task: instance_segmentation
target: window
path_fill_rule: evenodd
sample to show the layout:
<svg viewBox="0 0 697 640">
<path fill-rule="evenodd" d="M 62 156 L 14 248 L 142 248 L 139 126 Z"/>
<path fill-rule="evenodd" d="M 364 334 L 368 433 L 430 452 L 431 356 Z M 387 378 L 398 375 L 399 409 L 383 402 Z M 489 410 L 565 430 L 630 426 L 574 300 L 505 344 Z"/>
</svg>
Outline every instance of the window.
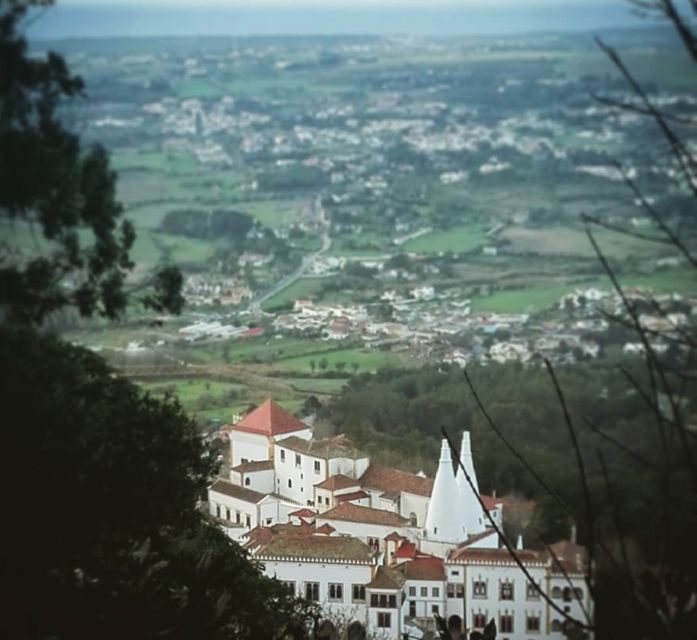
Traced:
<svg viewBox="0 0 697 640">
<path fill-rule="evenodd" d="M 301 457 L 300 455 L 296 453 L 295 456 L 295 465 L 296 467 L 300 467 L 301 465 Z"/>
<path fill-rule="evenodd" d="M 246 515 L 245 518 L 245 525 L 246 527 L 250 527 L 251 525 L 251 517 L 248 515 Z"/>
<path fill-rule="evenodd" d="M 236 513 L 236 517 L 235 522 L 238 524 L 242 523 L 241 522 L 241 514 L 238 510 Z"/>
<path fill-rule="evenodd" d="M 396 597 L 395 595 L 390 595 L 388 599 L 388 606 L 393 609 L 397 608 Z"/>
<path fill-rule="evenodd" d="M 451 575 L 454 576 L 458 576 L 460 575 L 460 571 L 458 569 L 455 569 L 451 570 Z"/>
<path fill-rule="evenodd" d="M 582 589 L 580 588 L 575 588 L 574 591 L 575 598 L 580 601 L 583 600 L 584 594 Z"/>
<path fill-rule="evenodd" d="M 561 598 L 562 594 L 561 589 L 560 587 L 554 587 L 552 590 L 552 598 L 557 599 Z"/>
<path fill-rule="evenodd" d="M 500 600 L 513 600 L 514 598 L 513 587 L 513 583 L 509 582 L 500 582 Z"/>
<path fill-rule="evenodd" d="M 414 601 L 409 601 L 409 617 L 413 618 L 416 617 L 416 602 Z"/>
<path fill-rule="evenodd" d="M 305 585 L 305 596 L 306 600 L 318 602 L 319 600 L 319 583 L 315 582 L 306 582 Z"/>
<path fill-rule="evenodd" d="M 317 499 L 318 504 L 322 504 L 322 496 L 318 496 Z"/>
<path fill-rule="evenodd" d="M 532 583 L 528 582 L 526 586 L 526 599 L 531 600 L 538 600 L 540 597 L 539 593 L 535 586 Z"/>
<path fill-rule="evenodd" d="M 432 613 L 435 614 L 439 614 L 439 606 L 437 605 L 432 605 Z"/>
<path fill-rule="evenodd" d="M 269 526 L 272 524 L 273 520 L 272 518 L 266 518 L 266 525 Z"/>
<path fill-rule="evenodd" d="M 420 593 L 421 597 L 427 597 L 428 595 L 428 588 L 426 587 L 421 587 L 420 589 Z"/>
<path fill-rule="evenodd" d="M 343 585 L 339 583 L 329 583 L 329 593 L 328 600 L 336 602 L 343 602 Z"/>
<path fill-rule="evenodd" d="M 566 602 L 570 602 L 572 599 L 572 592 L 571 588 L 567 587 L 563 589 L 563 600 Z"/>
<path fill-rule="evenodd" d="M 318 460 L 314 461 L 314 473 L 316 474 L 320 474 L 321 468 L 320 461 L 316 461 Z"/>
<path fill-rule="evenodd" d="M 216 505 L 216 517 L 220 518 L 221 516 L 221 509 L 220 505 Z"/>
<path fill-rule="evenodd" d="M 472 624 L 475 629 L 482 629 L 486 626 L 487 622 L 487 617 L 486 613 L 478 612 L 477 613 L 473 613 Z"/>
<path fill-rule="evenodd" d="M 473 582 L 473 597 L 485 598 L 487 595 L 487 582 L 479 580 Z"/>
<path fill-rule="evenodd" d="M 251 483 L 251 479 L 248 477 L 246 477 L 245 480 L 245 486 L 249 486 Z"/>
<path fill-rule="evenodd" d="M 447 598 L 460 598 L 464 597 L 464 585 L 459 583 L 447 583 Z"/>
<path fill-rule="evenodd" d="M 248 458 L 243 458 L 245 457 L 241 458 L 241 463 L 243 464 L 248 462 Z"/>
<path fill-rule="evenodd" d="M 379 540 L 378 538 L 368 537 L 367 540 L 368 545 L 374 550 L 378 550 L 379 548 Z"/>
<path fill-rule="evenodd" d="M 378 612 L 377 617 L 377 628 L 391 628 L 391 614 L 383 612 Z"/>
<path fill-rule="evenodd" d="M 526 618 L 526 633 L 540 633 L 540 619 L 539 615 L 528 615 Z"/>
<path fill-rule="evenodd" d="M 416 594 L 416 588 L 412 586 L 410 586 L 409 589 L 409 596 L 415 596 Z"/>
<path fill-rule="evenodd" d="M 439 588 L 437 587 L 432 587 L 432 597 L 436 598 L 439 597 Z"/>
<path fill-rule="evenodd" d="M 292 481 L 289 477 L 288 482 L 288 488 L 292 488 Z"/>
<path fill-rule="evenodd" d="M 365 586 L 358 584 L 352 584 L 352 602 L 364 602 L 366 598 Z"/>
<path fill-rule="evenodd" d="M 513 633 L 513 614 L 501 614 L 499 620 L 499 629 L 501 633 Z"/>
<path fill-rule="evenodd" d="M 409 515 L 410 527 L 414 527 L 418 526 L 418 522 L 416 514 L 412 511 Z"/>
<path fill-rule="evenodd" d="M 281 462 L 285 462 L 285 450 L 281 449 L 280 450 L 280 460 Z"/>
<path fill-rule="evenodd" d="M 287 593 L 292 596 L 296 595 L 295 594 L 295 582 L 293 581 L 282 581 L 283 586 L 287 589 Z"/>
</svg>

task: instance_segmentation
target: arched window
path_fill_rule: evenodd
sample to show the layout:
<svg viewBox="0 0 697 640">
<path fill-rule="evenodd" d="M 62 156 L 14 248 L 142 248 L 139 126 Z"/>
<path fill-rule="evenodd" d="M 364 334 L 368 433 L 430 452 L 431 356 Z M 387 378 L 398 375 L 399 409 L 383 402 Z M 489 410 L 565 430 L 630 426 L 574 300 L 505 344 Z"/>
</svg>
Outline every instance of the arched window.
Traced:
<svg viewBox="0 0 697 640">
<path fill-rule="evenodd" d="M 552 632 L 561 632 L 562 630 L 562 625 L 560 621 L 558 620 L 553 620 L 551 624 L 551 628 Z"/>
<path fill-rule="evenodd" d="M 563 600 L 566 602 L 570 602 L 572 599 L 572 592 L 571 588 L 567 587 L 563 589 Z"/>
<path fill-rule="evenodd" d="M 246 477 L 245 480 L 245 486 L 249 486 L 251 482 L 251 479 L 248 477 Z"/>
<path fill-rule="evenodd" d="M 290 479 L 288 479 L 288 488 L 292 488 L 292 480 Z"/>
<path fill-rule="evenodd" d="M 580 588 L 575 588 L 574 591 L 574 595 L 577 600 L 582 600 L 584 596 L 583 590 Z"/>
<path fill-rule="evenodd" d="M 554 587 L 552 590 L 552 598 L 558 599 L 562 597 L 562 592 L 560 587 Z"/>
</svg>

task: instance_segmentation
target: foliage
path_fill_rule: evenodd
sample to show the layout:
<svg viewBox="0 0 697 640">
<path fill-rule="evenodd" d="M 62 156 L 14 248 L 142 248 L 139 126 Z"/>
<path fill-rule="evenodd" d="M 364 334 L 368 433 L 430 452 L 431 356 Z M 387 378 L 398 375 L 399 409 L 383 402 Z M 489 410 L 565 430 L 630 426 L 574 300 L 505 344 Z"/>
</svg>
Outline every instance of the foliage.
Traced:
<svg viewBox="0 0 697 640">
<path fill-rule="evenodd" d="M 237 244 L 242 244 L 254 225 L 253 218 L 241 212 L 224 210 L 217 210 L 211 211 L 192 209 L 177 209 L 167 213 L 161 223 L 161 228 L 164 232 L 193 238 L 213 240 L 223 238 L 231 240 Z"/>
<path fill-rule="evenodd" d="M 124 279 L 133 265 L 128 255 L 136 236 L 132 225 L 126 220 L 119 222 L 123 210 L 115 197 L 116 174 L 110 170 L 107 152 L 97 145 L 83 152 L 78 136 L 65 129 L 55 114 L 62 100 L 80 97 L 84 88 L 82 80 L 70 72 L 61 56 L 50 52 L 45 59 L 29 56 L 26 41 L 18 30 L 30 6 L 48 4 L 37 0 L 22 2 L 4 0 L 0 5 L 0 219 L 14 223 L 20 221 L 36 225 L 54 248 L 50 256 L 26 257 L 7 250 L 0 257 L 0 307 L 8 318 L 38 323 L 50 313 L 65 306 L 75 306 L 83 316 L 98 314 L 112 318 L 118 316 L 129 302 Z M 144 301 L 147 306 L 178 311 L 183 303 L 176 287 L 180 282 L 169 273 L 155 279 L 150 285 L 152 292 Z M 89 230 L 88 240 L 83 239 L 79 230 Z"/>
<path fill-rule="evenodd" d="M 193 422 L 173 399 L 155 400 L 124 379 L 115 376 L 98 355 L 25 330 L 4 328 L 0 333 L 3 387 L 7 397 L 2 453 L 2 498 L 13 523 L 0 532 L 0 586 L 5 614 L 0 624 L 0 635 L 19 637 L 162 637 L 247 638 L 281 635 L 285 626 L 305 621 L 304 605 L 285 595 L 281 585 L 265 577 L 247 559 L 243 551 L 203 517 L 196 505 L 214 468 L 213 456 L 205 449 Z M 18 483 L 17 463 L 27 466 Z"/>
</svg>

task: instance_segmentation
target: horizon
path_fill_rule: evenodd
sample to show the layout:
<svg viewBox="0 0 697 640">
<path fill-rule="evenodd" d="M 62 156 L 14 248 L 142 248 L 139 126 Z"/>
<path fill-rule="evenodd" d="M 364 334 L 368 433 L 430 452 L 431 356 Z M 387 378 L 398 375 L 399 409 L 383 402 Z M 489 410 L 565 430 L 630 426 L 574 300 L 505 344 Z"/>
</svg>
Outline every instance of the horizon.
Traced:
<svg viewBox="0 0 697 640">
<path fill-rule="evenodd" d="M 485 4 L 477 0 L 465 6 L 444 2 L 427 8 L 421 0 L 407 1 L 407 6 L 389 1 L 368 5 L 363 2 L 348 5 L 341 1 L 320 7 L 308 0 L 296 6 L 274 0 L 254 7 L 244 3 L 231 6 L 216 3 L 193 7 L 184 0 L 173 5 L 164 5 L 158 0 L 136 5 L 129 1 L 120 3 L 83 4 L 81 0 L 74 0 L 48 8 L 27 29 L 31 38 L 37 40 L 173 37 L 258 36 L 440 36 L 519 35 L 549 32 L 592 32 L 648 26 L 653 24 L 636 16 L 626 3 L 607 0 L 593 0 L 592 4 L 575 0 L 563 4 L 558 0 L 499 0 Z"/>
</svg>

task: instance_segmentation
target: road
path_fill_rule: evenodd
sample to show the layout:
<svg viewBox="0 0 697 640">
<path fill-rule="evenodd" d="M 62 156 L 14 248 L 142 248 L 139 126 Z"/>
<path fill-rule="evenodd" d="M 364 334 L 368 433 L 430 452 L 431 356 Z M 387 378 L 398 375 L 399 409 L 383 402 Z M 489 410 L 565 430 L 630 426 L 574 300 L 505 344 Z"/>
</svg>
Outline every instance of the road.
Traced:
<svg viewBox="0 0 697 640">
<path fill-rule="evenodd" d="M 303 277 L 315 258 L 327 252 L 331 247 L 332 242 L 329 233 L 329 222 L 326 217 L 326 213 L 321 203 L 321 198 L 319 195 L 313 202 L 313 207 L 317 213 L 318 218 L 323 230 L 321 238 L 322 244 L 319 250 L 304 256 L 299 267 L 293 272 L 282 279 L 278 282 L 270 289 L 255 297 L 248 305 L 246 312 L 253 315 L 259 315 L 262 311 L 261 307 L 263 303 L 298 280 Z"/>
</svg>

